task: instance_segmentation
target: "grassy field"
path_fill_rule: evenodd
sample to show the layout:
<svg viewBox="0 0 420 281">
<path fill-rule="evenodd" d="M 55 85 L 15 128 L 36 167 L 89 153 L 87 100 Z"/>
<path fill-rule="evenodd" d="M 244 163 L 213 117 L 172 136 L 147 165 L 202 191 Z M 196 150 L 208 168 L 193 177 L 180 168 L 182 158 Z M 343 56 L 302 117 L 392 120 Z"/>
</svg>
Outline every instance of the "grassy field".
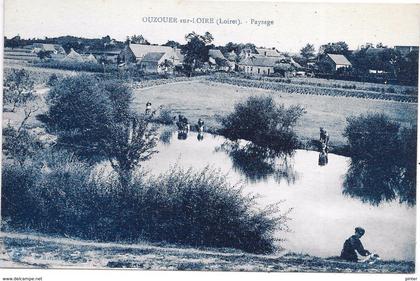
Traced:
<svg viewBox="0 0 420 281">
<path fill-rule="evenodd" d="M 346 124 L 346 117 L 369 112 L 381 112 L 390 116 L 392 120 L 399 122 L 403 126 L 417 125 L 417 104 L 391 101 L 364 99 L 354 98 L 280 93 L 275 91 L 224 84 L 206 81 L 188 81 L 171 84 L 161 85 L 154 87 L 135 90 L 135 105 L 139 111 L 143 111 L 147 101 L 151 101 L 153 107 L 163 106 L 173 110 L 174 115 L 183 114 L 188 118 L 190 122 L 195 124 L 199 117 L 203 119 L 207 126 L 215 128 L 219 126 L 215 116 L 226 114 L 232 111 L 235 104 L 252 95 L 272 95 L 278 103 L 283 103 L 287 106 L 299 104 L 306 108 L 306 113 L 299 121 L 296 128 L 299 137 L 306 140 L 319 138 L 319 127 L 325 127 L 329 133 L 332 145 L 341 145 L 346 142 L 342 135 Z"/>
<path fill-rule="evenodd" d="M 254 255 L 231 249 L 210 249 L 206 248 L 198 249 L 173 245 L 140 243 L 134 244 L 100 243 L 83 241 L 66 238 L 56 238 L 43 236 L 8 233 L 0 233 L 0 268 L 89 268 L 93 269 L 104 268 L 136 268 L 144 270 L 193 270 L 216 271 L 251 271 L 286 272 L 354 272 L 377 273 L 407 273 L 414 272 L 414 262 L 398 261 L 379 261 L 373 264 L 345 262 L 336 258 L 323 258 L 306 255 L 290 253 L 281 253 L 274 255 Z"/>
</svg>

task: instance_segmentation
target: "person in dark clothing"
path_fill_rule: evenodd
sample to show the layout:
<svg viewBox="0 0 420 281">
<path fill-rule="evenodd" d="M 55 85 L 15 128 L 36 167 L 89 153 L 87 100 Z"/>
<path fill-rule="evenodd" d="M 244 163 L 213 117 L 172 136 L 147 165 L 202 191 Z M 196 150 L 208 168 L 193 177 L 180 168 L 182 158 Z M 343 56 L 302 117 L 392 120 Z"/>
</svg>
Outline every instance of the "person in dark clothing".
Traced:
<svg viewBox="0 0 420 281">
<path fill-rule="evenodd" d="M 327 147 L 328 147 L 329 139 L 329 135 L 325 129 L 321 127 L 320 130 L 320 140 L 321 144 L 323 143 Z"/>
<path fill-rule="evenodd" d="M 201 118 L 199 118 L 197 124 L 197 131 L 199 132 L 203 132 L 204 130 L 204 120 L 203 122 Z"/>
<path fill-rule="evenodd" d="M 148 115 L 151 113 L 151 105 L 152 105 L 150 101 L 149 100 L 146 104 L 146 107 L 145 114 Z"/>
<path fill-rule="evenodd" d="M 341 252 L 340 258 L 341 258 L 347 261 L 356 262 L 358 261 L 358 258 L 357 253 L 358 253 L 363 256 L 367 256 L 371 253 L 367 250 L 365 250 L 360 240 L 360 238 L 364 235 L 365 231 L 364 229 L 360 227 L 356 227 L 355 230 L 355 234 L 353 235 L 344 242 L 343 248 Z"/>
</svg>

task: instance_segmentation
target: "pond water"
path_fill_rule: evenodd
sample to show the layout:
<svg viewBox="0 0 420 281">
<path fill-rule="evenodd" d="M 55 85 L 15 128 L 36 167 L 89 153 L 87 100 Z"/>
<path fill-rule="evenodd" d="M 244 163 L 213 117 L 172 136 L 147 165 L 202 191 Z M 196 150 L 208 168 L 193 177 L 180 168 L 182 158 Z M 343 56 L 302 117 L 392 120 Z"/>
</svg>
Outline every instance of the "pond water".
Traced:
<svg viewBox="0 0 420 281">
<path fill-rule="evenodd" d="M 252 172 L 253 168 L 240 166 L 244 161 L 238 161 L 237 153 L 230 153 L 225 149 L 221 149 L 225 141 L 224 137 L 205 134 L 202 140 L 198 140 L 197 133 L 189 132 L 187 139 L 178 139 L 177 134 L 165 130 L 161 135 L 161 141 L 158 146 L 159 152 L 143 166 L 154 174 L 158 174 L 167 170 L 172 166 L 200 169 L 208 165 L 227 173 L 229 181 L 233 184 L 241 182 L 245 185 L 244 192 L 257 194 L 261 196 L 257 202 L 262 206 L 279 201 L 285 200 L 281 205 L 282 211 L 293 207 L 288 224 L 291 231 L 287 233 L 281 232 L 276 235 L 287 240 L 281 244 L 288 251 L 326 257 L 339 255 L 344 241 L 354 233 L 355 226 L 362 226 L 367 231 L 361 240 L 365 248 L 380 255 L 383 259 L 414 260 L 415 256 L 415 208 L 397 201 L 382 203 L 376 206 L 343 194 L 343 182 L 351 159 L 341 156 L 329 154 L 327 165 L 319 166 L 319 153 L 313 151 L 297 150 L 291 157 L 286 157 L 281 161 L 277 159 L 276 169 L 272 169 L 269 164 L 263 163 L 255 168 L 258 172 Z"/>
</svg>

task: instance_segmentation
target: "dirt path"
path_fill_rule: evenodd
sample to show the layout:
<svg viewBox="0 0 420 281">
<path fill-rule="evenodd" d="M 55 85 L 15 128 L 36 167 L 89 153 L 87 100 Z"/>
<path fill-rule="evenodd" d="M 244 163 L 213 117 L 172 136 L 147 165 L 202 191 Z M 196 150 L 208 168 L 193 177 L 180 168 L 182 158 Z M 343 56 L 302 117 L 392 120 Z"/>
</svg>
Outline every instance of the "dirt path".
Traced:
<svg viewBox="0 0 420 281">
<path fill-rule="evenodd" d="M 4 268 L 17 267 L 56 268 L 137 268 L 147 270 L 199 270 L 222 271 L 268 271 L 291 272 L 366 272 L 375 273 L 392 272 L 405 273 L 414 272 L 414 263 L 402 261 L 381 261 L 374 264 L 345 262 L 335 259 L 325 259 L 306 255 L 289 253 L 284 255 L 255 255 L 232 249 L 200 249 L 167 245 L 154 245 L 147 243 L 130 244 L 108 243 L 101 243 L 65 238 L 50 237 L 41 235 L 14 233 L 3 233 L 0 236 L 0 267 Z"/>
</svg>

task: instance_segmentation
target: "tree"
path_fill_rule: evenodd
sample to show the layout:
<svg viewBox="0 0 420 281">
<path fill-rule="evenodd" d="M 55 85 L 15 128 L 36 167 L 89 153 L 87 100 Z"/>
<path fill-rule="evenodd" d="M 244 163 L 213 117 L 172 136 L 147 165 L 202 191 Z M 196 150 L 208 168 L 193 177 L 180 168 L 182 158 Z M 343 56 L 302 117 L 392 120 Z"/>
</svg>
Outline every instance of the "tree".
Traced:
<svg viewBox="0 0 420 281">
<path fill-rule="evenodd" d="M 167 41 L 163 46 L 168 46 L 174 48 L 180 48 L 181 46 L 182 45 L 178 42 L 171 40 Z"/>
<path fill-rule="evenodd" d="M 334 43 L 330 43 L 322 45 L 319 50 L 319 54 L 321 55 L 328 54 L 341 54 L 345 56 L 349 55 L 349 51 L 348 46 L 345 42 L 341 41 Z"/>
<path fill-rule="evenodd" d="M 174 65 L 172 61 L 165 59 L 167 60 L 165 60 L 159 65 L 160 67 L 165 69 L 165 72 L 169 71 L 174 69 Z"/>
<path fill-rule="evenodd" d="M 145 39 L 142 35 L 134 35 L 129 38 L 129 39 L 131 43 L 136 44 L 150 45 L 149 41 Z"/>
<path fill-rule="evenodd" d="M 416 138 L 417 132 L 415 128 L 400 130 L 400 125 L 392 121 L 385 114 L 367 114 L 347 118 L 347 125 L 345 129 L 344 134 L 348 141 L 351 160 L 351 164 L 344 182 L 344 193 L 360 198 L 363 201 L 367 201 L 373 204 L 378 204 L 383 201 L 388 201 L 393 200 L 398 196 L 401 202 L 407 202 L 409 205 L 415 203 L 416 153 Z"/>
<path fill-rule="evenodd" d="M 307 60 L 314 57 L 315 55 L 315 50 L 314 45 L 307 43 L 300 51 L 301 56 Z"/>
<path fill-rule="evenodd" d="M 47 98 L 49 107 L 45 122 L 50 132 L 57 134 L 57 146 L 71 150 L 81 157 L 90 161 L 98 161 L 105 159 L 109 161 L 119 177 L 120 182 L 123 188 L 127 188 L 134 170 L 141 162 L 150 158 L 152 154 L 156 152 L 153 148 L 157 145 L 156 129 L 150 123 L 150 117 L 137 114 L 131 110 L 132 93 L 128 87 L 118 81 L 99 81 L 90 76 L 81 75 L 76 77 L 68 77 L 61 80 L 52 88 Z"/>
<path fill-rule="evenodd" d="M 419 55 L 419 51 L 413 51 L 405 56 L 398 54 L 396 59 L 395 66 L 397 79 L 399 83 L 404 84 L 412 85 L 416 86 L 418 82 L 418 75 Z"/>
<path fill-rule="evenodd" d="M 52 51 L 48 51 L 40 50 L 37 54 L 37 56 L 41 61 L 46 59 L 50 59 L 51 57 Z"/>
<path fill-rule="evenodd" d="M 293 128 L 297 121 L 305 112 L 301 106 L 293 106 L 286 108 L 282 105 L 277 105 L 274 101 L 272 97 L 262 97 L 252 96 L 245 101 L 235 105 L 234 111 L 220 120 L 222 126 L 221 133 L 228 138 L 235 141 L 241 139 L 248 140 L 261 147 L 270 149 L 272 152 L 277 153 L 287 152 L 296 148 L 298 144 L 297 137 L 293 130 Z"/>
<path fill-rule="evenodd" d="M 202 66 L 208 59 L 208 52 L 210 48 L 209 44 L 210 45 L 213 40 L 213 36 L 208 32 L 203 35 L 198 34 L 193 31 L 185 36 L 187 43 L 181 50 L 184 55 L 184 63 L 188 67 L 184 67 L 189 71 L 189 75 L 191 76 L 195 69 Z"/>
<path fill-rule="evenodd" d="M 12 105 L 11 111 L 14 112 L 17 106 L 21 106 L 36 98 L 34 94 L 34 82 L 29 76 L 28 72 L 23 69 L 19 70 L 13 69 L 6 75 L 4 82 L 4 90 L 3 101 L 4 105 Z"/>
</svg>

